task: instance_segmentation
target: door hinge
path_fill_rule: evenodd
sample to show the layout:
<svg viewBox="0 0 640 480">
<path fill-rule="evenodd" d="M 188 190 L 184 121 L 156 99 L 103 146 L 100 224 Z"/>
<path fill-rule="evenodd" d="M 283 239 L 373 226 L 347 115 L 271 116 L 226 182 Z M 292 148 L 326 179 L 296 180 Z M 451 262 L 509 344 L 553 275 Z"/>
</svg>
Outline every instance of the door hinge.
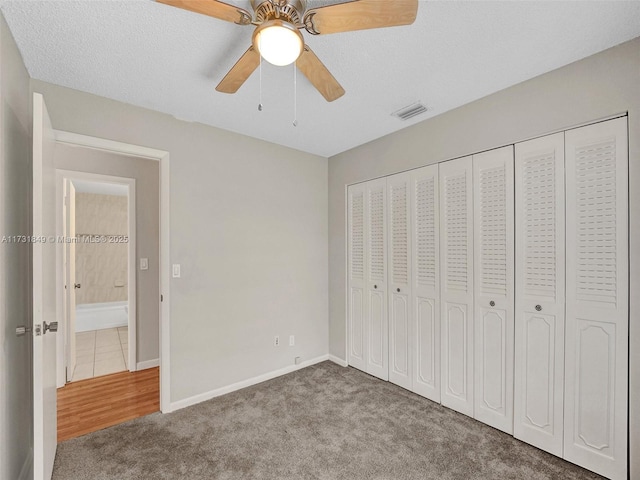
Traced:
<svg viewBox="0 0 640 480">
<path fill-rule="evenodd" d="M 162 303 L 163 301 L 163 296 L 161 293 L 160 300 Z"/>
</svg>

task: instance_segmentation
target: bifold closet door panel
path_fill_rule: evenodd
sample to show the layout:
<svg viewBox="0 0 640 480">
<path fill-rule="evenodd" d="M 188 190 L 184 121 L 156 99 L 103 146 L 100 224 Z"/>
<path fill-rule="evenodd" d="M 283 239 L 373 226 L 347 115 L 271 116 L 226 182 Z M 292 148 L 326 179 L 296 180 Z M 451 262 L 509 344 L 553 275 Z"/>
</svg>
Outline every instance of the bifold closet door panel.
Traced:
<svg viewBox="0 0 640 480">
<path fill-rule="evenodd" d="M 474 325 L 473 314 L 473 180 L 472 157 L 466 157 L 439 164 L 440 200 L 440 273 L 441 303 L 441 404 L 466 415 L 473 416 L 473 361 Z"/>
<path fill-rule="evenodd" d="M 627 478 L 628 319 L 629 286 L 628 279 L 628 155 L 627 122 L 625 117 L 565 132 L 567 224 L 566 343 L 564 458 L 615 480 Z"/>
<path fill-rule="evenodd" d="M 474 200 L 474 289 L 475 295 L 474 318 L 474 404 L 474 418 L 507 433 L 513 433 L 514 294 L 514 157 L 512 145 L 473 156 Z"/>
<path fill-rule="evenodd" d="M 411 275 L 411 222 L 410 211 L 411 171 L 387 177 L 388 214 L 389 220 L 388 250 L 389 272 L 389 381 L 407 389 L 412 389 L 412 360 L 410 340 L 414 335 L 412 325 L 411 287 L 410 283 Z"/>
<path fill-rule="evenodd" d="M 348 293 L 347 297 L 348 327 L 348 364 L 366 372 L 366 344 L 367 334 L 366 321 L 367 315 L 365 285 L 366 271 L 365 212 L 365 188 L 364 183 L 348 187 L 348 199 L 347 203 L 348 213 Z"/>
<path fill-rule="evenodd" d="M 386 196 L 386 178 L 366 182 L 365 186 L 366 252 L 367 281 L 365 286 L 367 302 L 366 330 L 366 372 L 384 380 L 388 380 L 388 316 L 387 293 L 387 219 Z"/>
<path fill-rule="evenodd" d="M 439 223 L 438 164 L 414 170 L 411 177 L 411 214 L 412 280 L 411 289 L 412 297 L 414 334 L 412 339 L 413 353 L 413 391 L 435 402 L 441 402 L 440 383 L 440 320 Z"/>
<path fill-rule="evenodd" d="M 565 315 L 565 203 L 564 180 L 564 132 L 520 143 L 515 145 L 516 270 L 515 335 L 514 437 L 561 457 L 563 448 L 564 343 Z"/>
</svg>

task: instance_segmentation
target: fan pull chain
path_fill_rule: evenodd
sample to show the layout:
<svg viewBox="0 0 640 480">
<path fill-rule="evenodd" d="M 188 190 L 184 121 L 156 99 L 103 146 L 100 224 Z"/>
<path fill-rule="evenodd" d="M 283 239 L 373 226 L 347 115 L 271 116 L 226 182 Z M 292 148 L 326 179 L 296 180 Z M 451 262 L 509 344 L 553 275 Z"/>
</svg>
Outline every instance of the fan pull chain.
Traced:
<svg viewBox="0 0 640 480">
<path fill-rule="evenodd" d="M 297 127 L 298 122 L 297 121 L 297 71 L 296 62 L 293 62 L 294 78 L 294 116 L 293 127 Z"/>
<path fill-rule="evenodd" d="M 258 111 L 262 111 L 263 110 L 262 97 L 262 55 L 260 55 L 259 66 L 259 100 Z"/>
</svg>

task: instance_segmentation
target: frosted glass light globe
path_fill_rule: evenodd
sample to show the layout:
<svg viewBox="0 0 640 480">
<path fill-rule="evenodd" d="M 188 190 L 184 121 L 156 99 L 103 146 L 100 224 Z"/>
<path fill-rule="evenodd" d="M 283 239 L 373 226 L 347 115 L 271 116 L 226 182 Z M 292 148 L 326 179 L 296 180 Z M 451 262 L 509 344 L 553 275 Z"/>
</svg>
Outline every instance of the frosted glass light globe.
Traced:
<svg viewBox="0 0 640 480">
<path fill-rule="evenodd" d="M 296 61 L 302 52 L 304 46 L 302 36 L 298 30 L 292 25 L 286 22 L 279 20 L 271 20 L 258 27 L 254 34 L 254 45 L 265 60 L 270 63 L 277 66 L 283 66 L 288 65 Z"/>
</svg>

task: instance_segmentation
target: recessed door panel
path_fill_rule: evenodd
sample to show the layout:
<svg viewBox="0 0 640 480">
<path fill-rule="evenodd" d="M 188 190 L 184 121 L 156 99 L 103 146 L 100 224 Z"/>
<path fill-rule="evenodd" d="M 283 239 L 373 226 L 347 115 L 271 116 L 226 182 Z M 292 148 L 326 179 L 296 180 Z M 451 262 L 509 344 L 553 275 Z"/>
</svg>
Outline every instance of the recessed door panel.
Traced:
<svg viewBox="0 0 640 480">
<path fill-rule="evenodd" d="M 369 292 L 369 340 L 368 349 L 369 353 L 368 360 L 368 365 L 374 368 L 384 369 L 385 364 L 385 343 L 387 337 L 386 332 L 385 312 L 386 308 L 386 303 L 383 292 Z"/>
<path fill-rule="evenodd" d="M 365 358 L 365 336 L 364 313 L 364 293 L 362 288 L 350 288 L 349 305 L 349 318 L 350 338 L 349 361 L 351 365 L 361 369 L 364 364 Z"/>
<path fill-rule="evenodd" d="M 506 341 L 506 312 L 498 309 L 482 309 L 480 316 L 480 335 L 482 336 L 481 351 L 483 369 L 482 374 L 482 382 L 484 387 L 482 391 L 482 408 L 502 416 L 506 414 L 507 403 L 505 386 L 507 362 Z"/>
<path fill-rule="evenodd" d="M 415 343 L 416 347 L 416 376 L 414 386 L 414 391 L 430 399 L 426 392 L 435 392 L 439 387 L 438 383 L 439 373 L 437 369 L 439 365 L 439 359 L 437 355 L 439 353 L 438 322 L 435 306 L 435 299 L 418 298 L 415 305 L 416 319 L 416 339 Z M 437 395 L 433 395 L 439 400 L 439 391 Z M 422 389 L 419 388 L 415 385 L 421 385 Z"/>
<path fill-rule="evenodd" d="M 409 341 L 409 308 L 407 296 L 391 292 L 391 301 L 392 304 L 390 322 L 390 356 L 391 360 L 390 365 L 390 381 L 395 378 L 397 380 L 392 383 L 397 383 L 398 377 L 405 379 L 409 379 L 409 353 L 408 349 Z M 400 385 L 406 388 L 410 386 Z"/>
<path fill-rule="evenodd" d="M 469 326 L 468 310 L 467 305 L 445 303 L 445 320 L 443 329 L 445 334 L 446 354 L 444 363 L 447 369 L 446 382 L 446 395 L 455 399 L 462 403 L 466 403 L 469 398 L 468 377 L 468 353 L 467 342 Z"/>
<path fill-rule="evenodd" d="M 534 312 L 526 312 L 523 319 L 524 349 L 524 366 L 525 376 L 523 385 L 524 391 L 524 399 L 522 429 L 528 434 L 547 439 L 551 441 L 556 434 L 556 430 L 562 430 L 562 424 L 558 425 L 555 418 L 556 412 L 554 401 L 556 395 L 554 378 L 556 369 L 556 344 L 556 320 L 554 316 L 541 314 Z"/>
<path fill-rule="evenodd" d="M 587 450 L 596 451 L 609 457 L 613 457 L 615 413 L 613 400 L 615 396 L 615 376 L 616 338 L 615 325 L 581 319 L 577 319 L 576 358 L 576 364 L 577 368 L 575 382 L 576 387 L 575 418 L 575 433 L 572 440 L 573 446 L 579 446 Z"/>
</svg>

